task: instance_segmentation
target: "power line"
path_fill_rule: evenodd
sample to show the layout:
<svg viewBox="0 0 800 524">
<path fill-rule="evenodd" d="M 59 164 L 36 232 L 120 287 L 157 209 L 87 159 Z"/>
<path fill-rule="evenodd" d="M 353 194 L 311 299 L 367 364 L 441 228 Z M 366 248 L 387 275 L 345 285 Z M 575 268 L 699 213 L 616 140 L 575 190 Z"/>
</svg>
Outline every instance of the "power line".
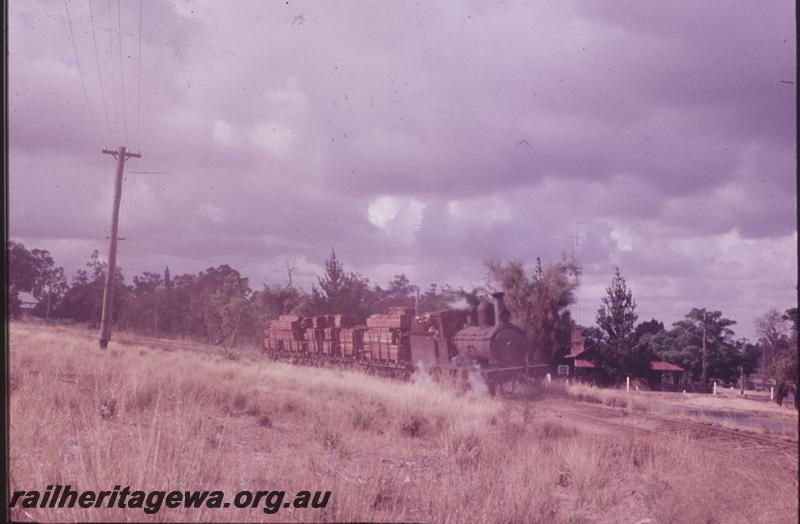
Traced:
<svg viewBox="0 0 800 524">
<path fill-rule="evenodd" d="M 102 102 L 106 121 L 108 126 L 111 139 L 116 142 L 115 134 L 110 119 L 105 96 L 104 91 L 104 86 L 97 44 L 95 26 L 92 5 L 92 0 L 87 0 L 89 11 L 92 34 L 93 43 L 99 82 Z"/>
<path fill-rule="evenodd" d="M 141 144 L 140 140 L 141 132 L 141 69 L 142 47 L 142 39 L 143 35 L 142 24 L 143 13 L 142 6 L 142 0 L 139 0 L 139 28 L 138 51 L 137 78 L 137 133 L 136 138 L 137 146 L 141 151 Z"/>
<path fill-rule="evenodd" d="M 103 145 L 103 140 L 93 113 L 80 63 L 74 36 L 70 14 L 68 0 L 64 0 L 64 2 L 70 37 L 75 57 L 81 83 L 82 89 L 92 123 L 101 146 Z"/>
<path fill-rule="evenodd" d="M 111 74 L 112 92 L 112 97 L 115 102 L 112 106 L 113 119 L 116 127 L 118 121 L 117 114 L 117 106 L 116 102 L 117 98 L 116 89 L 116 77 L 113 59 L 113 42 L 112 19 L 112 0 L 107 0 L 107 29 L 109 37 L 109 42 L 108 46 L 110 70 Z"/>
<path fill-rule="evenodd" d="M 119 53 L 120 79 L 122 110 L 125 141 L 128 142 L 128 132 L 126 110 L 124 80 L 123 55 L 122 48 L 121 9 L 120 0 L 117 0 L 118 39 Z"/>
<path fill-rule="evenodd" d="M 247 268 L 260 271 L 262 272 L 267 271 L 274 273 L 285 273 L 281 270 L 268 270 L 263 267 L 254 266 L 249 264 L 233 263 L 234 264 L 211 260 L 203 258 L 185 255 L 147 248 L 130 244 L 129 242 L 125 249 L 131 249 L 135 251 L 142 251 L 151 252 L 156 254 L 173 256 L 179 258 L 204 262 L 217 265 L 228 265 L 232 267 L 238 267 Z"/>
</svg>

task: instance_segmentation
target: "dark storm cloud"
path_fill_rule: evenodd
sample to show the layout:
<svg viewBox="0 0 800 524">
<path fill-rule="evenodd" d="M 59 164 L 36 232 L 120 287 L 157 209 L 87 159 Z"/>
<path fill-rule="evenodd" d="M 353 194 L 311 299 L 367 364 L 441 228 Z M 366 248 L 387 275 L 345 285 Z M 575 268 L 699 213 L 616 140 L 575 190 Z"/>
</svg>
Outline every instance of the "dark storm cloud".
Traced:
<svg viewBox="0 0 800 524">
<path fill-rule="evenodd" d="M 114 161 L 98 151 L 124 141 L 123 119 L 128 119 L 127 145 L 144 153 L 128 163 L 121 224 L 126 240 L 123 265 L 129 273 L 186 265 L 186 272 L 227 261 L 253 277 L 253 284 L 284 277 L 286 258 L 300 260 L 300 281 L 309 282 L 333 246 L 350 267 L 380 282 L 402 270 L 422 282 L 482 283 L 485 258 L 554 259 L 574 252 L 586 269 L 582 294 L 596 302 L 615 264 L 632 277 L 648 309 L 675 317 L 677 309 L 702 298 L 745 317 L 757 315 L 726 291 L 732 262 L 759 252 L 790 253 L 796 245 L 795 190 L 795 62 L 793 3 L 647 2 L 473 2 L 379 3 L 145 2 L 140 102 L 138 92 L 138 4 L 121 3 L 126 108 L 122 112 L 115 30 L 104 2 L 92 2 L 98 50 L 95 57 L 88 3 L 69 2 L 74 35 L 92 110 L 102 138 L 98 140 L 83 96 L 62 1 L 12 2 L 10 40 L 11 234 L 48 249 L 73 268 L 96 247 L 105 252 Z M 735 279 L 760 289 L 790 288 L 797 268 L 792 255 L 790 263 L 767 258 L 737 266 Z M 792 293 L 753 290 L 752 305 L 786 307 Z"/>
</svg>

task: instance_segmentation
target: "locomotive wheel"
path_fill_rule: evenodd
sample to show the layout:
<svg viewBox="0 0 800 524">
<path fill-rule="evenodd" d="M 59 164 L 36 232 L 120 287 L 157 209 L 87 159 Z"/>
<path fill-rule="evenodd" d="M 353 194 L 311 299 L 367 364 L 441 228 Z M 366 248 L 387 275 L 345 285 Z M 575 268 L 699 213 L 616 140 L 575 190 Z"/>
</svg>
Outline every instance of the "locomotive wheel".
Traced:
<svg viewBox="0 0 800 524">
<path fill-rule="evenodd" d="M 515 393 L 517 389 L 517 379 L 512 379 L 507 381 L 503 382 L 499 385 L 500 392 L 502 396 L 509 396 Z"/>
<path fill-rule="evenodd" d="M 497 383 L 492 381 L 487 384 L 488 386 L 489 394 L 492 398 L 493 397 L 497 396 L 498 388 L 498 387 Z"/>
<path fill-rule="evenodd" d="M 492 380 L 487 381 L 490 396 L 494 397 L 498 396 L 505 397 L 513 395 L 517 389 L 516 380 L 512 379 L 503 382 Z"/>
<path fill-rule="evenodd" d="M 521 394 L 524 398 L 530 398 L 535 396 L 536 392 L 536 382 L 526 377 L 519 380 L 518 387 Z"/>
</svg>

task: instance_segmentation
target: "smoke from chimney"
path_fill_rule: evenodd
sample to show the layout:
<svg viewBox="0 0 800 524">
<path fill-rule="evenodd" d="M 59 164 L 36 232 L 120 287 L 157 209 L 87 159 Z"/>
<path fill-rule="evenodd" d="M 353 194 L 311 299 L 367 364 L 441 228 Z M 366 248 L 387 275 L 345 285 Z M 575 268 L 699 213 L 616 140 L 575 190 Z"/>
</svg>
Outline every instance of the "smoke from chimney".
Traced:
<svg viewBox="0 0 800 524">
<path fill-rule="evenodd" d="M 499 324 L 504 322 L 504 317 L 503 312 L 505 311 L 504 298 L 505 292 L 496 292 L 491 295 L 494 300 L 494 317 L 495 325 L 499 325 Z"/>
</svg>

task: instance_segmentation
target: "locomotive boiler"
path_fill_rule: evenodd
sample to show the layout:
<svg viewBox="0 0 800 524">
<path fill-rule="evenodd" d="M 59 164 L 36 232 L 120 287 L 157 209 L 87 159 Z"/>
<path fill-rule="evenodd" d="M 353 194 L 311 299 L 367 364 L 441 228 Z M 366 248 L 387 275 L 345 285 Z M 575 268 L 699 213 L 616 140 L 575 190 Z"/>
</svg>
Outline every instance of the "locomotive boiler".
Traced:
<svg viewBox="0 0 800 524">
<path fill-rule="evenodd" d="M 453 338 L 454 345 L 459 355 L 472 359 L 484 367 L 492 367 L 503 368 L 525 366 L 528 349 L 527 339 L 524 331 L 510 323 L 510 315 L 504 304 L 503 293 L 496 293 L 492 295 L 495 301 L 493 307 L 488 301 L 483 301 L 477 306 L 475 316 L 470 318 L 470 322 L 456 333 Z"/>
</svg>

